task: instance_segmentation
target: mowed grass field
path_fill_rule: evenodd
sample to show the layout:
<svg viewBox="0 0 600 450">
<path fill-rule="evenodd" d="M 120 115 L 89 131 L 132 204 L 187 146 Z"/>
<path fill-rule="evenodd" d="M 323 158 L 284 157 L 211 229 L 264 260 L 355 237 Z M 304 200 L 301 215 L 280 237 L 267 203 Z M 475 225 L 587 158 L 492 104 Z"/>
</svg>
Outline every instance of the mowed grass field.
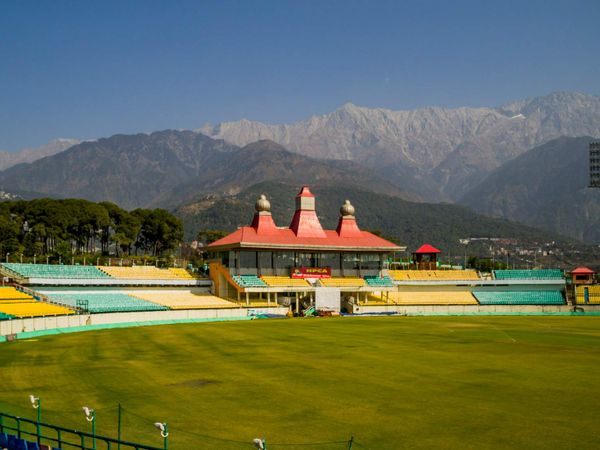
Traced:
<svg viewBox="0 0 600 450">
<path fill-rule="evenodd" d="M 347 441 L 353 434 L 356 449 L 600 449 L 600 317 L 534 317 L 394 317 L 297 319 L 156 326 L 77 333 L 0 344 L 0 411 L 35 418 L 35 411 L 29 406 L 28 394 L 41 396 L 45 421 L 89 431 L 80 408 L 85 405 L 97 409 L 97 433 L 116 436 L 117 403 L 123 404 L 123 438 L 161 447 L 162 441 L 152 423 L 159 420 L 169 422 L 171 450 L 251 448 L 251 439 L 265 436 L 268 448 L 348 448 L 345 444 L 317 445 L 321 442 Z"/>
</svg>

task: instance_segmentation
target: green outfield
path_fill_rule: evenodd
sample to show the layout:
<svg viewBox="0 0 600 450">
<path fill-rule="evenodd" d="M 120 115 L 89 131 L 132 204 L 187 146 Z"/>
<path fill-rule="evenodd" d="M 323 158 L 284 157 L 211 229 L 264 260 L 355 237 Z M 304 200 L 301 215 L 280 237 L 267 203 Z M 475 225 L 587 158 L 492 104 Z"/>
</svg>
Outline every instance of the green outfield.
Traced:
<svg viewBox="0 0 600 450">
<path fill-rule="evenodd" d="M 80 408 L 85 405 L 97 409 L 98 434 L 116 435 L 117 403 L 123 404 L 123 438 L 160 446 L 163 442 L 151 423 L 164 420 L 170 425 L 170 449 L 247 449 L 253 437 L 266 437 L 268 448 L 343 449 L 347 444 L 317 445 L 321 442 L 343 442 L 355 436 L 355 448 L 384 449 L 588 449 L 600 447 L 600 317 L 529 317 L 408 317 L 322 318 L 171 325 L 74 333 L 0 344 L 0 411 L 35 418 L 27 397 L 30 393 L 42 397 L 43 421 L 89 430 Z"/>
</svg>

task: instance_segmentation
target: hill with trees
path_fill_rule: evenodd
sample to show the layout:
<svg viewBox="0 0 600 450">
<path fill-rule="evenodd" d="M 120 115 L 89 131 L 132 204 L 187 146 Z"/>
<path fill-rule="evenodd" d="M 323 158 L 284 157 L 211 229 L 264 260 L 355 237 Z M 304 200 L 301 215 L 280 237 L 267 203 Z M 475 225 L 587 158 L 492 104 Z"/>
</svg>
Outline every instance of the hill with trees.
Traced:
<svg viewBox="0 0 600 450">
<path fill-rule="evenodd" d="M 13 255 L 21 254 L 27 257 L 48 255 L 53 256 L 60 256 L 64 259 L 71 256 L 95 253 L 114 256 L 145 254 L 156 256 L 172 251 L 181 244 L 183 237 L 183 227 L 181 221 L 166 210 L 160 209 L 137 209 L 130 212 L 108 202 L 98 203 L 77 199 L 56 200 L 52 199 L 38 199 L 29 201 L 0 202 L 0 256 L 9 253 Z"/>
</svg>

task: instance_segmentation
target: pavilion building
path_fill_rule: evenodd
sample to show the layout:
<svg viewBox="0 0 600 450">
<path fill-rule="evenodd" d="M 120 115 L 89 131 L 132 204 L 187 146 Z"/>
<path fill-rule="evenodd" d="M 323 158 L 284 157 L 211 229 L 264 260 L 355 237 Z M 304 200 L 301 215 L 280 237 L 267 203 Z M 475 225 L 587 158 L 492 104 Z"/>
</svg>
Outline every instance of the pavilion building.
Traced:
<svg viewBox="0 0 600 450">
<path fill-rule="evenodd" d="M 303 186 L 296 197 L 296 208 L 289 227 L 280 227 L 275 224 L 271 212 L 271 206 L 265 195 L 261 195 L 255 205 L 255 213 L 250 226 L 244 226 L 207 246 L 212 255 L 211 274 L 218 295 L 228 296 L 224 284 L 233 284 L 239 294 L 240 290 L 260 292 L 260 288 L 277 287 L 280 292 L 286 289 L 297 290 L 301 287 L 308 290 L 327 284 L 327 279 L 360 279 L 381 276 L 384 265 L 393 252 L 404 251 L 406 247 L 401 247 L 372 233 L 360 229 L 355 218 L 355 209 L 347 199 L 341 208 L 336 230 L 324 230 L 316 213 L 315 198 L 308 186 Z"/>
</svg>

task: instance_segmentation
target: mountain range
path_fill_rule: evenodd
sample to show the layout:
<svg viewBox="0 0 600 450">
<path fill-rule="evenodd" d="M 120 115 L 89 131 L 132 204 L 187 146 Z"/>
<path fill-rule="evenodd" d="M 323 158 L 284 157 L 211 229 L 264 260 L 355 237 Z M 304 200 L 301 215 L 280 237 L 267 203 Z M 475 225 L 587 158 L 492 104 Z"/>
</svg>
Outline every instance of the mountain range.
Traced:
<svg viewBox="0 0 600 450">
<path fill-rule="evenodd" d="M 59 138 L 50 141 L 42 146 L 35 148 L 27 148 L 14 152 L 0 151 L 0 171 L 21 163 L 29 163 L 41 158 L 59 153 L 79 143 L 81 141 L 74 139 L 70 139 Z"/>
<path fill-rule="evenodd" d="M 414 206 L 429 218 L 428 230 L 434 228 L 432 211 L 470 217 L 465 208 L 453 205 L 432 206 L 431 202 L 458 202 L 486 215 L 504 217 L 591 243 L 600 243 L 598 191 L 587 190 L 587 144 L 600 135 L 600 97 L 571 93 L 556 93 L 547 96 L 515 102 L 496 108 L 424 108 L 412 111 L 397 111 L 363 108 L 348 104 L 332 113 L 289 125 L 272 125 L 243 121 L 203 127 L 203 132 L 167 130 L 149 134 L 119 135 L 71 145 L 67 141 L 49 152 L 56 153 L 28 163 L 20 163 L 0 172 L 0 189 L 6 199 L 18 194 L 25 198 L 44 196 L 84 198 L 97 201 L 110 200 L 126 208 L 159 206 L 179 211 L 187 218 L 192 210 L 205 219 L 219 201 L 231 202 L 253 186 L 270 181 L 279 187 L 309 184 L 320 189 L 342 187 L 405 201 L 423 202 Z M 589 137 L 572 139 L 568 135 L 584 135 Z M 415 212 L 404 206 L 396 206 L 402 211 Z M 383 205 L 387 200 L 372 201 Z M 394 213 L 397 224 L 403 223 Z"/>
<path fill-rule="evenodd" d="M 335 161 L 319 160 L 290 152 L 271 141 L 258 141 L 242 148 L 190 131 L 167 130 L 150 134 L 118 135 L 96 141 L 83 142 L 53 156 L 40 159 L 30 164 L 21 164 L 0 172 L 0 188 L 27 197 L 51 196 L 56 197 L 79 197 L 97 201 L 109 200 L 127 208 L 157 206 L 172 207 L 204 193 L 234 194 L 251 185 L 268 180 L 284 180 L 298 184 L 354 184 L 359 177 L 361 184 L 370 191 L 411 198 L 384 178 L 351 161 Z"/>
<path fill-rule="evenodd" d="M 459 202 L 485 215 L 507 218 L 539 228 L 549 230 L 587 242 L 600 243 L 600 189 L 588 189 L 589 177 L 589 144 L 593 139 L 589 137 L 561 137 L 531 150 L 513 159 L 491 173 L 478 185 L 465 194 Z"/>
<path fill-rule="evenodd" d="M 509 103 L 499 107 L 463 108 L 450 109 L 431 107 L 407 111 L 398 111 L 360 107 L 349 103 L 334 112 L 291 124 L 275 125 L 245 120 L 203 126 L 200 130 L 207 135 L 239 146 L 262 139 L 270 139 L 294 151 L 311 157 L 355 161 L 372 168 L 403 190 L 430 201 L 456 201 L 500 165 L 534 147 L 561 136 L 585 136 L 600 137 L 600 97 L 575 93 L 559 92 L 545 96 Z"/>
</svg>

